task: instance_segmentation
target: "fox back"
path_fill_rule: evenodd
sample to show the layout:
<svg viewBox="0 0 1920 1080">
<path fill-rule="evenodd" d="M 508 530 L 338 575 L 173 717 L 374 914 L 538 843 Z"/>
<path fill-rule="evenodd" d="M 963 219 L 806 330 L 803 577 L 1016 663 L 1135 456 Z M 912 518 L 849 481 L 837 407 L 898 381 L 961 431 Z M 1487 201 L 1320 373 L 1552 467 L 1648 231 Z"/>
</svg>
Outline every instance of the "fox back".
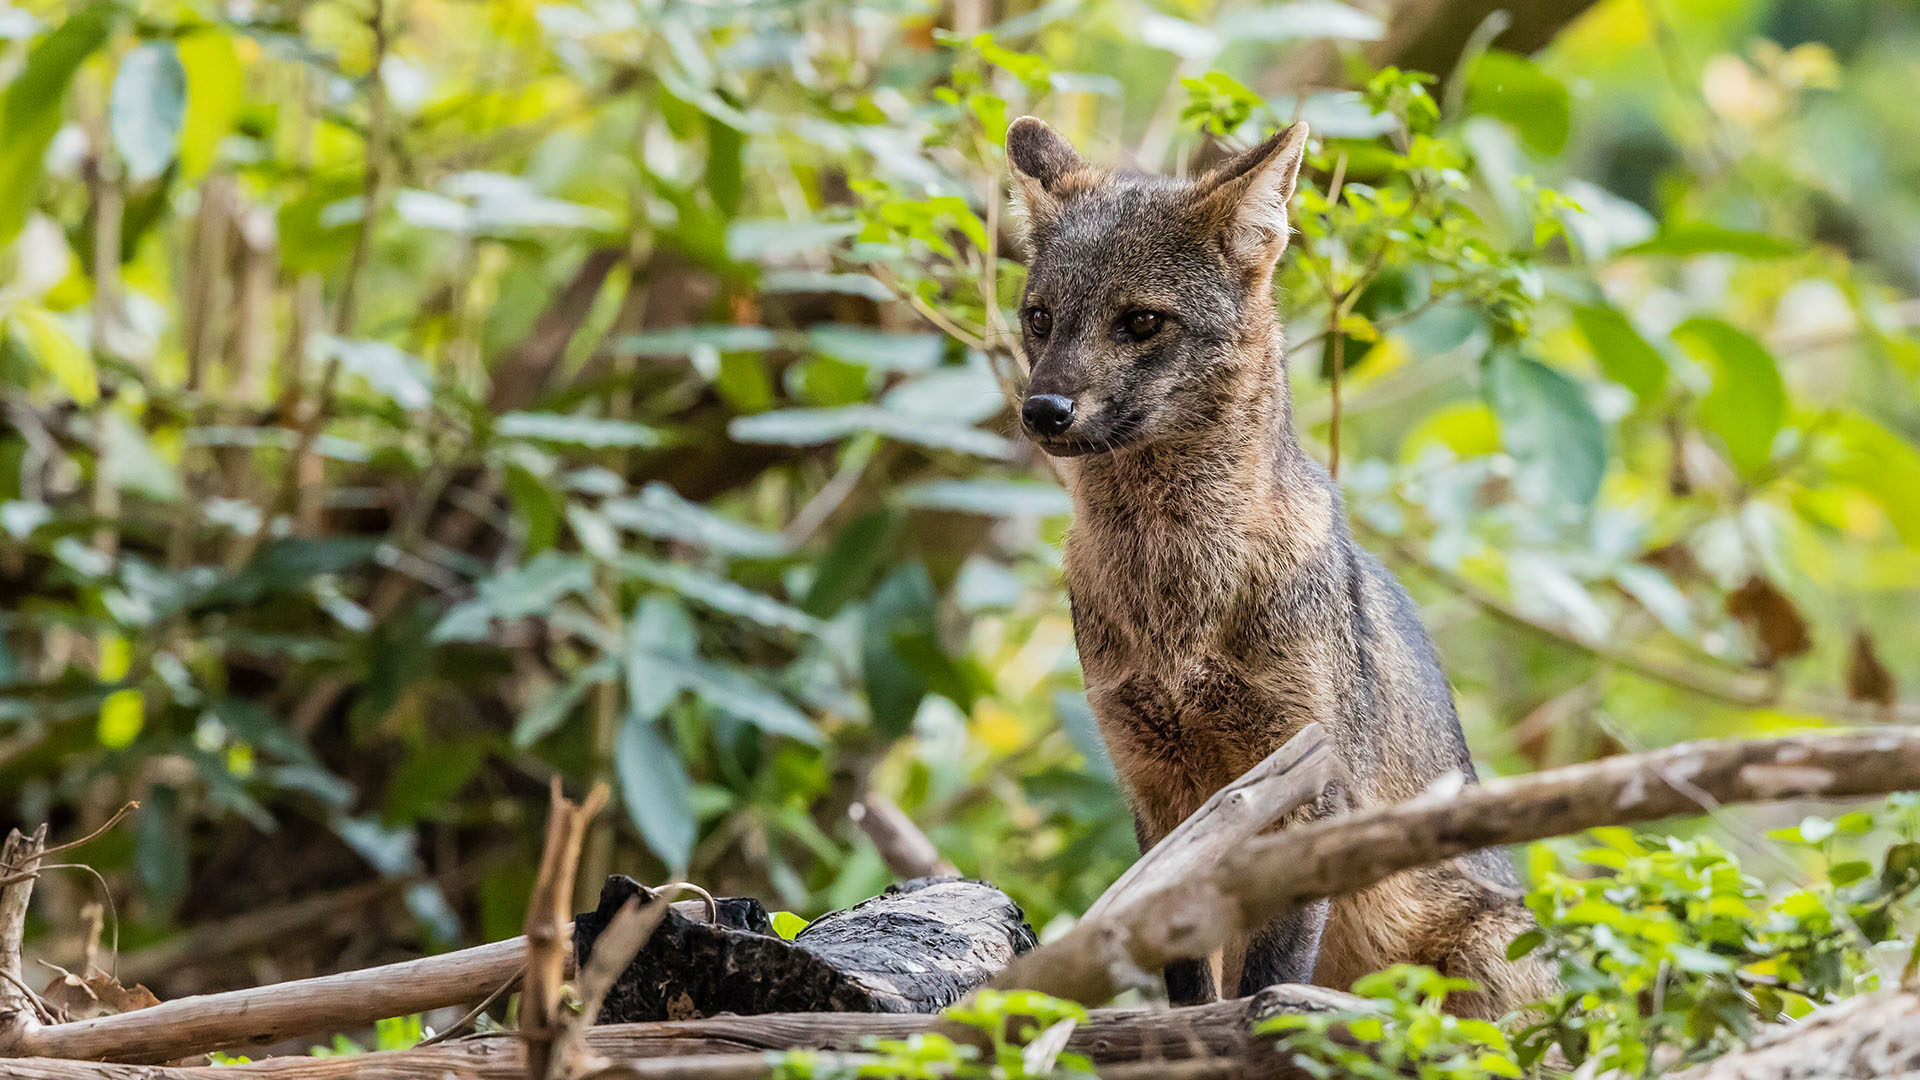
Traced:
<svg viewBox="0 0 1920 1080">
<path fill-rule="evenodd" d="M 1396 580 L 1351 538 L 1336 484 L 1302 449 L 1292 429 L 1283 340 L 1270 282 L 1288 241 L 1288 210 L 1308 133 L 1298 124 L 1191 181 L 1095 170 L 1044 123 L 1024 117 L 1009 128 L 1008 154 L 1028 229 L 1029 273 L 1020 316 L 1032 376 L 1021 407 L 1024 426 L 1044 452 L 1065 459 L 1076 513 L 1066 544 L 1066 582 L 1090 701 L 1132 806 L 1143 851 L 1311 721 L 1326 726 L 1353 779 L 1344 806 L 1405 801 L 1450 776 L 1471 783 L 1474 771 L 1445 676 L 1410 598 Z M 1530 924 L 1505 854 L 1485 852 L 1402 874 L 1361 893 L 1291 913 L 1208 963 L 1169 969 L 1169 994 L 1182 1002 L 1294 980 L 1337 986 L 1396 962 L 1421 962 L 1479 981 L 1486 991 L 1454 1003 L 1464 1011 L 1490 1015 L 1543 996 L 1551 985 L 1537 964 L 1505 962 L 1506 943 Z M 1323 799 L 1291 820 L 1328 816 L 1340 808 Z"/>
</svg>

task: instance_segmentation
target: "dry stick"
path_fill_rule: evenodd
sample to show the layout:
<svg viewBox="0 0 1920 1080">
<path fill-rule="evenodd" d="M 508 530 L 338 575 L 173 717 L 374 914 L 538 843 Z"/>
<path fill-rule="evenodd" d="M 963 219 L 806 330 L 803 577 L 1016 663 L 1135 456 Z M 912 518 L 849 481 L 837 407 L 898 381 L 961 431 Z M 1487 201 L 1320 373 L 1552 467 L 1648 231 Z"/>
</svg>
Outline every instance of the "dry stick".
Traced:
<svg viewBox="0 0 1920 1080">
<path fill-rule="evenodd" d="M 1400 871 L 1485 849 L 1608 825 L 1635 824 L 1700 810 L 1692 795 L 1673 786 L 1668 776 L 1723 803 L 1876 795 L 1920 787 L 1920 731 L 1880 731 L 1760 740 L 1702 741 L 1433 794 L 1287 830 L 1240 845 L 1215 871 L 1166 884 L 1020 959 L 995 985 L 1028 988 L 1089 1003 L 1108 1000 L 1140 970 L 1158 970 L 1175 959 L 1204 956 L 1234 935 L 1307 903 L 1364 889 Z"/>
<path fill-rule="evenodd" d="M 586 827 L 607 801 L 610 793 L 605 784 L 596 784 L 582 804 L 575 804 L 563 796 L 559 777 L 554 777 L 550 790 L 550 810 L 541 861 L 525 923 L 527 949 L 526 968 L 520 1006 L 520 1032 L 527 1049 L 526 1075 L 531 1080 L 547 1080 L 554 1057 L 554 1039 L 562 1033 L 561 1014 L 574 880 Z"/>
<path fill-rule="evenodd" d="M 464 950 L 362 970 L 223 993 L 180 998 L 134 1012 L 36 1028 L 9 1041 L 0 1033 L 0 1056 L 38 1056 L 142 1063 L 161 1062 L 215 1050 L 252 1048 L 291 1038 L 364 1025 L 379 1020 L 472 1002 L 477 987 L 493 987 L 518 972 L 528 959 L 526 938 L 515 938 Z"/>
<path fill-rule="evenodd" d="M 12 829 L 0 849 L 0 873 L 14 878 L 11 884 L 0 886 L 0 1052 L 34 1026 L 45 1010 L 24 980 L 22 956 L 25 934 L 25 924 L 37 869 L 44 853 L 48 826 L 43 824 L 30 835 Z"/>
<path fill-rule="evenodd" d="M 881 793 L 869 792 L 864 798 L 850 805 L 847 816 L 871 839 L 887 868 L 901 879 L 957 875 L 957 868 L 941 856 L 936 846 L 898 805 Z"/>
<path fill-rule="evenodd" d="M 769 1053 L 797 1049 L 823 1051 L 828 1055 L 858 1051 L 871 1039 L 906 1039 L 926 1032 L 940 1019 L 934 1015 L 806 1013 L 596 1026 L 584 1034 L 589 1051 L 610 1061 L 637 1063 L 631 1076 L 767 1076 Z M 1313 987 L 1279 987 L 1254 997 L 1185 1008 L 1132 1007 L 1092 1010 L 1088 1022 L 1074 1029 L 1067 1048 L 1094 1060 L 1104 1077 L 1180 1075 L 1191 1057 L 1230 1063 L 1249 1054 L 1251 1020 L 1285 1012 L 1324 1011 L 1353 1004 L 1345 994 Z M 438 1046 L 339 1058 L 279 1058 L 220 1069 L 109 1065 L 42 1058 L 7 1060 L 3 1070 L 10 1080 L 237 1080 L 250 1076 L 289 1080 L 333 1080 L 373 1076 L 396 1080 L 438 1080 L 449 1075 L 468 1080 L 523 1080 L 527 1070 L 519 1039 L 473 1037 Z M 1129 1074 L 1124 1063 L 1155 1062 Z"/>
</svg>

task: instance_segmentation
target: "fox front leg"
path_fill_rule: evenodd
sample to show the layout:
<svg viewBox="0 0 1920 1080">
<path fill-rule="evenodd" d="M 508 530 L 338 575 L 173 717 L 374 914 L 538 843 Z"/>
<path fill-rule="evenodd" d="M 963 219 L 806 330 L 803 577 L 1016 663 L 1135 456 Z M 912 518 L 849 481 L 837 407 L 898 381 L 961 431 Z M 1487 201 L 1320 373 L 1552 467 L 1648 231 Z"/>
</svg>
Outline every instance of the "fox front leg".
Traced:
<svg viewBox="0 0 1920 1080">
<path fill-rule="evenodd" d="M 1322 937 L 1328 915 L 1329 901 L 1321 900 L 1288 912 L 1269 923 L 1254 935 L 1249 942 L 1239 978 L 1238 995 L 1243 997 L 1252 995 L 1270 986 L 1283 983 L 1311 984 L 1318 961 Z"/>
</svg>

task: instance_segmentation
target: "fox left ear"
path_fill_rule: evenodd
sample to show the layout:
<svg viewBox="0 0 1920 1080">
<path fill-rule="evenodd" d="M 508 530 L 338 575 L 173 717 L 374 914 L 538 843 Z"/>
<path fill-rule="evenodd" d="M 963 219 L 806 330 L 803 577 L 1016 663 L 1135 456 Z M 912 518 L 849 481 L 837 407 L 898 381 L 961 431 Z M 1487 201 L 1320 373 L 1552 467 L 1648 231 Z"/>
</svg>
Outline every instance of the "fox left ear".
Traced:
<svg viewBox="0 0 1920 1080">
<path fill-rule="evenodd" d="M 1006 149 L 1014 185 L 1013 194 L 1030 227 L 1043 226 L 1058 214 L 1063 194 L 1063 180 L 1086 167 L 1069 142 L 1042 121 L 1032 116 L 1021 116 L 1008 127 Z"/>
<path fill-rule="evenodd" d="M 1288 208 L 1304 156 L 1309 130 L 1305 122 L 1297 122 L 1257 146 L 1223 163 L 1198 181 L 1201 203 L 1220 215 L 1227 251 L 1249 263 L 1271 265 L 1285 251 L 1290 230 Z"/>
</svg>

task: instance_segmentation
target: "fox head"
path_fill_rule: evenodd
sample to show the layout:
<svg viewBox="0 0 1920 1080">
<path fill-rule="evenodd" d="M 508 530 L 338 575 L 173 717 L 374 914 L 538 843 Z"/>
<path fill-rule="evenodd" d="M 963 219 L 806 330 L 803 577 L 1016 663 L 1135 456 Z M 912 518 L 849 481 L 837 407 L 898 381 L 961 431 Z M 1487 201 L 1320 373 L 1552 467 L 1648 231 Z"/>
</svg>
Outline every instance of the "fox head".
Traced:
<svg viewBox="0 0 1920 1080">
<path fill-rule="evenodd" d="M 1303 157 L 1308 127 L 1300 122 L 1191 181 L 1097 170 L 1085 164 L 1068 142 L 1040 120 L 1025 116 L 1011 124 L 1006 139 L 1016 198 L 1025 214 L 1030 257 L 1019 322 L 1033 374 L 1022 405 L 1022 423 L 1043 450 L 1058 457 L 1099 453 L 1205 431 L 1251 392 L 1272 394 L 1279 376 L 1271 350 L 1275 321 L 1270 279 L 1290 233 L 1287 209 Z"/>
</svg>

